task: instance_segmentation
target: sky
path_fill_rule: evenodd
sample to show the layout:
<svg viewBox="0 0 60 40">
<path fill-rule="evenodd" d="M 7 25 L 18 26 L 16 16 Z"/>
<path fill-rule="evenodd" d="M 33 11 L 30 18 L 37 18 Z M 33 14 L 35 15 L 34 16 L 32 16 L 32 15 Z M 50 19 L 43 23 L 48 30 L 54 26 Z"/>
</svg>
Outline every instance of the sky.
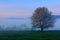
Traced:
<svg viewBox="0 0 60 40">
<path fill-rule="evenodd" d="M 37 7 L 46 7 L 50 10 L 48 11 L 51 11 L 53 15 L 60 15 L 60 0 L 0 0 L 0 18 L 24 18 L 31 17 L 34 11 Z"/>
</svg>

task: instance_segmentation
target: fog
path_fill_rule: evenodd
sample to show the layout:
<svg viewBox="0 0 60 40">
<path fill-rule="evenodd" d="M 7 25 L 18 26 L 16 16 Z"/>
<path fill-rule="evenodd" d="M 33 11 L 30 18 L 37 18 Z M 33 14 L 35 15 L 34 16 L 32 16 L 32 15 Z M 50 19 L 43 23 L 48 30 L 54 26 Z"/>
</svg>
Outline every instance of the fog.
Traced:
<svg viewBox="0 0 60 40">
<path fill-rule="evenodd" d="M 24 19 L 26 18 L 22 19 L 0 19 L 0 30 L 31 30 L 32 26 L 31 23 L 31 19 L 28 18 Z M 49 28 L 46 30 L 60 30 L 60 19 L 56 19 L 54 26 L 54 27 Z"/>
</svg>

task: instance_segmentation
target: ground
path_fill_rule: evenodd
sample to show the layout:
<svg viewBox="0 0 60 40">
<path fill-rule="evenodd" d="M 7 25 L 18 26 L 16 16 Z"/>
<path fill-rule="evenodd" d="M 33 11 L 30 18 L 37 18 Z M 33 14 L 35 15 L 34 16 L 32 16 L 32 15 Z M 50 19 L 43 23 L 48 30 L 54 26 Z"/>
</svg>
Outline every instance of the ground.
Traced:
<svg viewBox="0 0 60 40">
<path fill-rule="evenodd" d="M 44 32 L 38 31 L 1 31 L 0 34 L 0 40 L 60 40 L 60 31 L 42 31 Z"/>
</svg>

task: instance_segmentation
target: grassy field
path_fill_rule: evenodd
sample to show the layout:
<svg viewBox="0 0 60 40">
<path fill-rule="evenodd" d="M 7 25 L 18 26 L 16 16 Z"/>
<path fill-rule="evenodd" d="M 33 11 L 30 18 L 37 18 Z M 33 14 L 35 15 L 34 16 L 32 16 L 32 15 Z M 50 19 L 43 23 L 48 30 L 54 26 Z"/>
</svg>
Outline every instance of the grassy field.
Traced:
<svg viewBox="0 0 60 40">
<path fill-rule="evenodd" d="M 1 31 L 0 34 L 0 40 L 60 40 L 60 31 L 43 31 L 45 32 L 37 31 Z"/>
</svg>

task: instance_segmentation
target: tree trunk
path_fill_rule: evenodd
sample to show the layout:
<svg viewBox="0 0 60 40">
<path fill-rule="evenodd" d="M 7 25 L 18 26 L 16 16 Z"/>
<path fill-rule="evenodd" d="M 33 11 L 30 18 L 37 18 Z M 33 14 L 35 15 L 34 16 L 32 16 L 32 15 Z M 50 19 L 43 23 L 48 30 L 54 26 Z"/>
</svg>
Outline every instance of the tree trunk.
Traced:
<svg viewBox="0 0 60 40">
<path fill-rule="evenodd" d="M 41 27 L 41 31 L 43 31 L 43 27 Z"/>
</svg>

